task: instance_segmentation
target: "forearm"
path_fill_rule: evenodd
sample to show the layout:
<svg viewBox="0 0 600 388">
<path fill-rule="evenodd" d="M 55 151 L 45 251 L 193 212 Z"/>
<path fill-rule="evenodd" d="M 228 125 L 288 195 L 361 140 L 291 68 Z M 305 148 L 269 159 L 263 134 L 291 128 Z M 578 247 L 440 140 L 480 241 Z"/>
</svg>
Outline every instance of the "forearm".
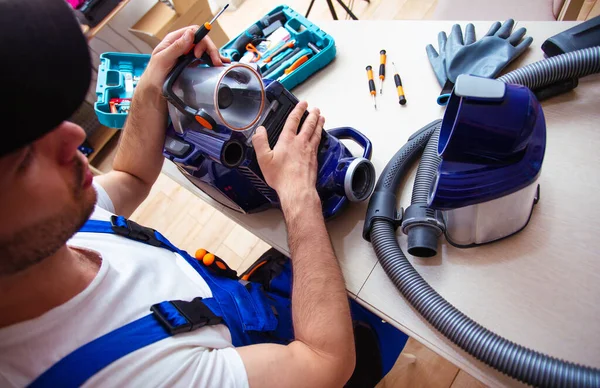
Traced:
<svg viewBox="0 0 600 388">
<path fill-rule="evenodd" d="M 348 298 L 342 273 L 334 253 L 324 221 L 319 198 L 315 190 L 302 196 L 296 193 L 293 200 L 282 204 L 288 230 L 288 236 L 293 268 L 292 311 L 295 339 L 302 342 L 314 351 L 345 364 L 353 365 L 355 352 Z"/>
<path fill-rule="evenodd" d="M 126 173 L 136 178 L 149 189 L 156 180 L 161 170 L 164 159 L 162 153 L 164 144 L 167 121 L 167 105 L 159 89 L 144 85 L 143 76 L 133 98 L 127 121 L 122 133 L 117 152 L 113 164 L 113 170 Z"/>
</svg>

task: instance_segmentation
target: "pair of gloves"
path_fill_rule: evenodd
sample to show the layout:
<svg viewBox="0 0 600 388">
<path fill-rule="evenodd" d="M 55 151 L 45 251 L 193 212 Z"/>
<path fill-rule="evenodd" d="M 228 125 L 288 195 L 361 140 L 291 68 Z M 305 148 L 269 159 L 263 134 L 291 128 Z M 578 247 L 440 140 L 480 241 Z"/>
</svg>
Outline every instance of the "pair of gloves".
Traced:
<svg viewBox="0 0 600 388">
<path fill-rule="evenodd" d="M 453 26 L 449 38 L 443 30 L 438 35 L 438 51 L 430 43 L 426 48 L 428 57 L 442 90 L 437 103 L 445 106 L 458 76 L 462 74 L 466 74 L 489 78 L 495 78 L 507 65 L 526 51 L 533 41 L 532 37 L 525 37 L 526 29 L 522 27 L 512 32 L 515 23 L 513 19 L 509 19 L 503 24 L 494 21 L 487 33 L 480 40 L 476 40 L 474 24 L 469 23 L 466 27 L 464 37 L 461 27 L 457 23 Z"/>
</svg>

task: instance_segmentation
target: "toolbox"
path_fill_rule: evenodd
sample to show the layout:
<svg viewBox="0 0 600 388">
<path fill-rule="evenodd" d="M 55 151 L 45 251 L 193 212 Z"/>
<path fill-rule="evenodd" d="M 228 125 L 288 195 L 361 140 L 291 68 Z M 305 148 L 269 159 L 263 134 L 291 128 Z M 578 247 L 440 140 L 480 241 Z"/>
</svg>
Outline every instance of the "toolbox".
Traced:
<svg viewBox="0 0 600 388">
<path fill-rule="evenodd" d="M 100 63 L 98 70 L 96 89 L 97 100 L 94 105 L 94 109 L 100 123 L 108 127 L 115 128 L 123 128 L 128 112 L 128 103 L 132 97 L 139 78 L 145 69 L 149 61 L 151 56 L 146 54 L 111 52 L 105 52 L 100 55 Z"/>
<path fill-rule="evenodd" d="M 232 53 L 240 49 L 246 49 L 245 45 L 235 44 L 241 40 L 243 42 L 252 41 L 251 35 L 258 35 L 254 43 L 263 39 L 268 43 L 272 43 L 255 63 L 260 67 L 264 78 L 278 81 L 283 84 L 286 89 L 291 90 L 332 61 L 336 55 L 336 47 L 333 37 L 308 20 L 302 15 L 285 5 L 280 5 L 271 10 L 267 15 L 254 23 L 220 49 L 220 54 L 233 60 L 238 60 Z M 269 37 L 276 33 L 266 36 L 260 32 L 273 29 L 273 25 L 279 22 L 290 35 L 286 42 L 269 42 Z M 288 48 L 276 56 L 269 62 L 265 63 L 266 58 L 284 44 L 294 40 L 294 47 Z M 294 70 L 285 75 L 285 70 L 298 61 L 302 63 Z M 297 49 L 297 53 L 282 61 L 290 53 Z M 307 60 L 303 61 L 303 56 L 308 56 Z M 282 15 L 282 18 L 277 18 L 276 15 Z M 268 20 L 271 16 L 275 20 Z M 261 43 L 253 45 L 258 47 Z"/>
<path fill-rule="evenodd" d="M 336 55 L 334 38 L 322 30 L 303 16 L 286 5 L 281 5 L 274 8 L 267 14 L 220 48 L 220 54 L 238 62 L 255 63 L 260 69 L 264 79 L 278 80 L 286 89 L 291 90 L 332 61 Z M 101 53 L 96 88 L 97 100 L 94 107 L 99 123 L 112 128 L 123 128 L 128 112 L 128 104 L 133 95 L 137 81 L 145 69 L 151 56 L 146 54 L 111 52 Z M 247 47 L 256 48 L 257 55 L 253 58 L 253 53 L 248 51 Z M 289 48 L 283 46 L 292 44 L 294 46 Z M 272 56 L 276 52 L 280 53 Z"/>
</svg>

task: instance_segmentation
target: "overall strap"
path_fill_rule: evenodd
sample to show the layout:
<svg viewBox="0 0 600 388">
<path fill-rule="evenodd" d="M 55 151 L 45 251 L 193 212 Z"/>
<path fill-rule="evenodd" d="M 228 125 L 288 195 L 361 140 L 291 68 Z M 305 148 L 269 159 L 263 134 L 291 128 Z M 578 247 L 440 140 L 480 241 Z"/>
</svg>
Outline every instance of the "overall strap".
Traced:
<svg viewBox="0 0 600 388">
<path fill-rule="evenodd" d="M 103 233 L 115 234 L 154 246 L 164 248 L 179 254 L 198 272 L 207 283 L 212 292 L 215 303 L 211 303 L 210 308 L 214 314 L 223 318 L 224 322 L 230 329 L 232 340 L 234 346 L 241 346 L 250 344 L 243 334 L 248 331 L 257 331 L 261 332 L 274 330 L 277 326 L 277 319 L 266 305 L 257 301 L 258 291 L 256 287 L 247 289 L 240 282 L 215 275 L 185 251 L 178 248 L 156 230 L 142 226 L 121 216 L 112 215 L 111 221 L 89 220 L 84 225 L 79 232 Z"/>
<path fill-rule="evenodd" d="M 152 306 L 152 314 L 145 316 L 100 337 L 73 351 L 39 376 L 28 386 L 32 388 L 41 387 L 78 387 L 84 384 L 88 379 L 113 362 L 135 351 L 178 333 L 190 331 L 204 326 L 217 324 L 221 323 L 221 318 L 213 314 L 209 307 L 213 304 L 211 298 L 204 299 L 196 298 L 190 302 L 180 301 L 163 302 Z"/>
<path fill-rule="evenodd" d="M 123 217 L 112 216 L 111 221 L 89 220 L 78 232 L 115 234 L 157 247 L 161 247 L 179 254 L 194 267 L 207 282 L 213 293 L 213 298 L 196 298 L 190 302 L 177 300 L 161 302 L 150 307 L 151 313 L 113 331 L 101 336 L 70 353 L 39 376 L 31 383 L 29 387 L 49 387 L 56 386 L 79 387 L 95 374 L 113 362 L 137 350 L 173 335 L 194 330 L 203 326 L 219 324 L 225 319 L 232 335 L 232 342 L 237 346 L 245 343 L 240 330 L 235 329 L 241 326 L 237 306 L 232 306 L 236 301 L 232 292 L 227 290 L 232 285 L 224 285 L 184 251 L 178 249 L 159 233 L 152 229 L 144 227 Z M 230 280 L 231 284 L 239 284 Z M 230 313 L 224 312 L 226 308 Z"/>
<path fill-rule="evenodd" d="M 215 276 L 186 252 L 176 247 L 161 234 L 153 229 L 142 226 L 121 216 L 112 216 L 111 221 L 89 220 L 78 232 L 116 234 L 133 240 L 169 250 L 179 254 L 202 276 L 212 291 L 213 298 L 196 298 L 190 302 L 178 300 L 166 301 L 150 306 L 151 313 L 100 337 L 73 351 L 51 367 L 31 383 L 29 387 L 79 387 L 91 377 L 107 366 L 130 353 L 175 334 L 191 331 L 204 326 L 224 323 L 229 327 L 234 347 L 248 345 L 256 341 L 257 333 L 274 332 L 279 325 L 270 305 L 264 304 L 264 296 L 259 288 L 250 284 L 246 287 L 236 280 Z"/>
</svg>

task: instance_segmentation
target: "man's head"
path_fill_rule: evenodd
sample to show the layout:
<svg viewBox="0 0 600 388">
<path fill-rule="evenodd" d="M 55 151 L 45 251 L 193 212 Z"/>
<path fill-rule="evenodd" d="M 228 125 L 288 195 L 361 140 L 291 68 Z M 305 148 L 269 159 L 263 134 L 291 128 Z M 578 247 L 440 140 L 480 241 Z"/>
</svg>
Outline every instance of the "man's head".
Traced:
<svg viewBox="0 0 600 388">
<path fill-rule="evenodd" d="M 0 52 L 4 53 L 0 62 L 0 79 L 6 102 L 0 108 L 3 139 L 0 144 L 0 276 L 10 275 L 31 266 L 56 252 L 78 229 L 90 215 L 96 200 L 86 159 L 78 150 L 85 137 L 84 129 L 66 121 L 81 104 L 90 85 L 91 67 L 86 41 L 70 7 L 65 0 L 0 0 Z"/>
</svg>

